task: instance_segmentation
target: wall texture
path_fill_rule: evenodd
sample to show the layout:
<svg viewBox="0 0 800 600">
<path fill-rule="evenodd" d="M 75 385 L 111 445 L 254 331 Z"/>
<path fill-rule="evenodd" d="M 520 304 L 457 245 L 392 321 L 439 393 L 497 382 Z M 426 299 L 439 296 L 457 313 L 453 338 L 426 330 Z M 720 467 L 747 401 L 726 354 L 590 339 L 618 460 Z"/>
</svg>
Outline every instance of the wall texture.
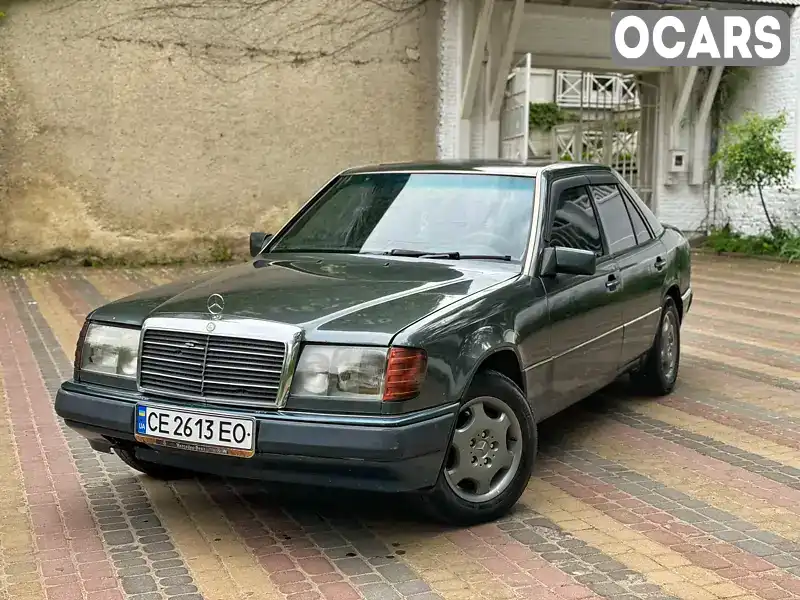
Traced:
<svg viewBox="0 0 800 600">
<path fill-rule="evenodd" d="M 222 252 L 234 242 L 245 245 L 249 230 L 274 230 L 312 193 L 340 169 L 359 163 L 430 158 L 436 155 L 437 41 L 440 6 L 436 0 L 389 0 L 379 3 L 362 0 L 202 1 L 190 3 L 99 0 L 18 0 L 1 7 L 8 15 L 0 24 L 0 259 L 24 260 L 65 254 L 154 259 L 195 257 Z"/>
</svg>

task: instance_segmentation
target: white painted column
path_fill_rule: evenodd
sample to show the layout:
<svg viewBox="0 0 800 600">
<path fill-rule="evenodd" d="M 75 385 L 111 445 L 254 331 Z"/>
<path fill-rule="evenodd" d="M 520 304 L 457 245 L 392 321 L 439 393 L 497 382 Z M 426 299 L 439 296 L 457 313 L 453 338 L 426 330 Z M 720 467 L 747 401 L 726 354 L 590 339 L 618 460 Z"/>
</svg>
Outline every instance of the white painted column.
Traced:
<svg viewBox="0 0 800 600">
<path fill-rule="evenodd" d="M 458 77 L 459 83 L 457 91 L 458 144 L 456 149 L 457 153 L 455 158 L 471 158 L 471 139 L 472 131 L 470 118 L 462 118 L 462 101 L 465 90 L 465 80 L 467 73 L 471 49 L 474 37 L 476 18 L 475 3 L 471 0 L 456 0 L 457 4 L 458 57 Z"/>
<path fill-rule="evenodd" d="M 496 4 L 492 17 L 489 39 L 487 44 L 488 50 L 488 61 L 484 72 L 483 85 L 483 99 L 480 116 L 482 120 L 484 129 L 483 140 L 483 158 L 498 158 L 500 153 L 500 128 L 499 115 L 492 115 L 492 105 L 495 83 L 502 67 L 502 60 L 503 44 L 507 32 L 509 13 L 509 6 L 505 3 Z"/>
<path fill-rule="evenodd" d="M 660 218 L 660 206 L 667 177 L 667 167 L 669 139 L 668 133 L 672 119 L 671 110 L 671 100 L 667 86 L 671 84 L 672 78 L 668 72 L 659 74 L 658 95 L 657 146 L 654 159 L 655 167 L 652 202 L 651 209 L 656 216 Z"/>
<path fill-rule="evenodd" d="M 713 103 L 717 93 L 723 70 L 723 66 L 714 66 L 706 83 L 706 87 L 703 91 L 703 95 L 699 111 L 695 118 L 692 133 L 691 176 L 690 183 L 695 186 L 704 184 L 706 171 L 708 143 L 710 135 L 709 119 Z"/>
<path fill-rule="evenodd" d="M 449 159 L 463 156 L 460 149 L 461 127 L 459 115 L 462 90 L 462 47 L 463 41 L 461 37 L 461 6 L 466 0 L 443 0 L 441 6 L 438 57 L 438 114 L 436 135 L 437 147 L 437 157 L 441 159 Z"/>
</svg>

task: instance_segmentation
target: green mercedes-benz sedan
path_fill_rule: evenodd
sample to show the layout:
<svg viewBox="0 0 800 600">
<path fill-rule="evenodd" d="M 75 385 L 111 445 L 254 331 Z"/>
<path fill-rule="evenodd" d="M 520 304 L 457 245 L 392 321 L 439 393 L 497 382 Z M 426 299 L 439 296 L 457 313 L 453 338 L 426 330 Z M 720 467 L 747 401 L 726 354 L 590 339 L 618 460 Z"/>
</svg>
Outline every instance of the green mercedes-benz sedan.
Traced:
<svg viewBox="0 0 800 600">
<path fill-rule="evenodd" d="M 389 492 L 411 492 L 437 518 L 464 525 L 502 517 L 519 499 L 533 470 L 537 449 L 537 424 L 626 374 L 645 393 L 666 394 L 674 387 L 679 369 L 681 322 L 692 301 L 689 242 L 678 230 L 661 225 L 625 180 L 607 166 L 566 163 L 541 165 L 495 161 L 384 165 L 347 170 L 333 178 L 274 235 L 251 234 L 251 262 L 114 301 L 89 313 L 77 344 L 74 377 L 61 385 L 55 411 L 100 452 L 114 452 L 129 466 L 155 478 L 177 478 L 193 472 Z"/>
</svg>

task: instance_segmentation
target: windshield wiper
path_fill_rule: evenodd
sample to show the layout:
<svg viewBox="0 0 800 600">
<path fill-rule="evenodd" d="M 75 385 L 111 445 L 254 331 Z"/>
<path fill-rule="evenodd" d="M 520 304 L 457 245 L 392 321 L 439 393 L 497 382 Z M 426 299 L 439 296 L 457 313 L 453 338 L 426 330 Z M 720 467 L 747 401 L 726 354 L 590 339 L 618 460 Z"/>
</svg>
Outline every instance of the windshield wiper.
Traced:
<svg viewBox="0 0 800 600">
<path fill-rule="evenodd" d="M 489 255 L 467 254 L 462 254 L 458 252 L 434 252 L 404 249 L 393 249 L 382 254 L 386 255 L 421 258 L 441 259 L 454 260 L 498 260 L 510 262 L 513 258 L 509 255 Z"/>
</svg>

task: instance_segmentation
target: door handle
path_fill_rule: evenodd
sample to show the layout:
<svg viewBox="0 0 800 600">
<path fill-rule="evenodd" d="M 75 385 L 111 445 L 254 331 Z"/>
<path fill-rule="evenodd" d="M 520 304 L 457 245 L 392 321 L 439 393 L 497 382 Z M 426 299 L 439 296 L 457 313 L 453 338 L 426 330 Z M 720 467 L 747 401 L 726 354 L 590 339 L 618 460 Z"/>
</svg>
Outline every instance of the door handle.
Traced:
<svg viewBox="0 0 800 600">
<path fill-rule="evenodd" d="M 658 256 L 654 264 L 656 270 L 660 271 L 667 265 L 666 261 L 663 257 L 659 256 Z"/>
<path fill-rule="evenodd" d="M 613 292 L 617 290 L 619 286 L 620 282 L 618 278 L 614 274 L 610 274 L 607 281 L 605 285 L 609 292 Z"/>
</svg>

